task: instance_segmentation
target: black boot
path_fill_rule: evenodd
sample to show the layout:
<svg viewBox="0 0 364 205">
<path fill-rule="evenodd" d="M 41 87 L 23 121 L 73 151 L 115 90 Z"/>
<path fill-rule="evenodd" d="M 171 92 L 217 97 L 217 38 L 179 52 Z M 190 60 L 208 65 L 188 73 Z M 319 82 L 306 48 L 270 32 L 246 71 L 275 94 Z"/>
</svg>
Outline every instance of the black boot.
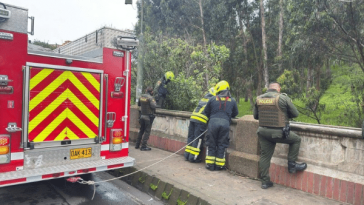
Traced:
<svg viewBox="0 0 364 205">
<path fill-rule="evenodd" d="M 186 152 L 184 154 L 185 161 L 189 161 L 189 154 L 190 153 Z"/>
<path fill-rule="evenodd" d="M 215 169 L 215 165 L 211 164 L 206 164 L 206 169 L 211 170 L 209 171 L 214 171 Z"/>
<path fill-rule="evenodd" d="M 226 170 L 226 167 L 224 166 L 217 166 L 216 165 L 215 170 L 219 171 Z"/>
<path fill-rule="evenodd" d="M 291 173 L 296 173 L 296 171 L 302 171 L 306 169 L 307 168 L 307 164 L 305 163 L 297 163 L 294 161 L 288 161 L 288 172 Z"/>
<path fill-rule="evenodd" d="M 190 161 L 192 163 L 201 163 L 203 161 L 201 159 L 198 159 Z"/>
<path fill-rule="evenodd" d="M 264 189 L 266 189 L 273 186 L 273 182 L 269 181 L 267 182 L 262 182 L 261 188 Z"/>
<path fill-rule="evenodd" d="M 140 145 L 140 144 L 137 143 L 135 146 L 135 149 L 139 149 Z"/>
<path fill-rule="evenodd" d="M 143 146 L 139 149 L 142 151 L 150 151 L 151 149 L 152 148 L 145 146 Z"/>
</svg>

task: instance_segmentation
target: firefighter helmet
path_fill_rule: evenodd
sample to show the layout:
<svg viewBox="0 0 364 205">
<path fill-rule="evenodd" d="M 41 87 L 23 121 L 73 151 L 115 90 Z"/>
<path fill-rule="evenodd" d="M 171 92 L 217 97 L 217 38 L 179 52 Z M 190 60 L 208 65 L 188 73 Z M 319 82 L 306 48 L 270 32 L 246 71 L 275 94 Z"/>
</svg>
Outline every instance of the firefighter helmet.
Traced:
<svg viewBox="0 0 364 205">
<path fill-rule="evenodd" d="M 216 96 L 216 91 L 214 87 L 212 87 L 209 89 L 209 93 L 214 96 Z"/>
<path fill-rule="evenodd" d="M 165 79 L 168 80 L 173 81 L 175 76 L 174 77 L 174 73 L 171 71 L 169 71 L 165 73 Z"/>
<path fill-rule="evenodd" d="M 230 90 L 230 87 L 228 82 L 223 80 L 216 84 L 215 89 L 216 93 L 220 93 L 218 92 L 225 90 Z"/>
</svg>

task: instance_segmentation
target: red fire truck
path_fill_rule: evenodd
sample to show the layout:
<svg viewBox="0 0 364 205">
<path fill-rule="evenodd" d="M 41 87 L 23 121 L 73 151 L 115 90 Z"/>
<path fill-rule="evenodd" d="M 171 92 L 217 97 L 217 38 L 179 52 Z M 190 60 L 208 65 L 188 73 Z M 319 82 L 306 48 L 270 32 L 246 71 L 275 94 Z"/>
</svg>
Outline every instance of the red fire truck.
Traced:
<svg viewBox="0 0 364 205">
<path fill-rule="evenodd" d="M 62 177 L 69 177 L 82 174 L 132 166 L 134 165 L 134 159 L 128 156 L 129 124 L 131 51 L 138 45 L 138 40 L 129 32 L 104 27 L 81 38 L 53 50 L 43 48 L 29 43 L 28 38 L 28 29 L 34 34 L 34 17 L 28 17 L 28 10 L 12 5 L 0 4 L 0 133 L 0 187 Z M 31 28 L 28 28 L 28 19 L 31 23 Z"/>
</svg>

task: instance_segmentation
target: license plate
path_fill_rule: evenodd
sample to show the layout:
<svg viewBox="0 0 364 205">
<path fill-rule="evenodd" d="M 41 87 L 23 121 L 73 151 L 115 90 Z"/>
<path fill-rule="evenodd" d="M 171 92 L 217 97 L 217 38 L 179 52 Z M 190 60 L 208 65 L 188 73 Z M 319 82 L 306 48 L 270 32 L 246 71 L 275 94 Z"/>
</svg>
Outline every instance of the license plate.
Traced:
<svg viewBox="0 0 364 205">
<path fill-rule="evenodd" d="M 92 153 L 92 148 L 81 148 L 77 149 L 71 149 L 70 152 L 70 157 L 71 161 L 73 159 L 88 158 L 91 157 Z"/>
</svg>

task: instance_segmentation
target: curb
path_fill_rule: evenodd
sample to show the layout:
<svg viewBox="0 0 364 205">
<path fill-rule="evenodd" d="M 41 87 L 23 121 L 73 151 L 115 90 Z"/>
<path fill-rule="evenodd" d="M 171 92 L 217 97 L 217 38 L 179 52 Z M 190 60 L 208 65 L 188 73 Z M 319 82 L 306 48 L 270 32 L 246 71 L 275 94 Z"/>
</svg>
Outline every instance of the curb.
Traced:
<svg viewBox="0 0 364 205">
<path fill-rule="evenodd" d="M 152 176 L 145 172 L 138 172 L 138 173 L 131 175 L 121 179 L 122 180 L 129 184 L 161 201 L 165 204 L 172 205 L 211 205 L 207 201 L 196 196 L 192 194 L 185 190 L 176 187 L 172 184 L 165 182 L 154 176 Z M 116 177 L 119 177 L 133 172 L 137 170 L 133 167 L 129 167 L 127 168 L 117 169 L 108 171 L 108 173 Z"/>
</svg>

